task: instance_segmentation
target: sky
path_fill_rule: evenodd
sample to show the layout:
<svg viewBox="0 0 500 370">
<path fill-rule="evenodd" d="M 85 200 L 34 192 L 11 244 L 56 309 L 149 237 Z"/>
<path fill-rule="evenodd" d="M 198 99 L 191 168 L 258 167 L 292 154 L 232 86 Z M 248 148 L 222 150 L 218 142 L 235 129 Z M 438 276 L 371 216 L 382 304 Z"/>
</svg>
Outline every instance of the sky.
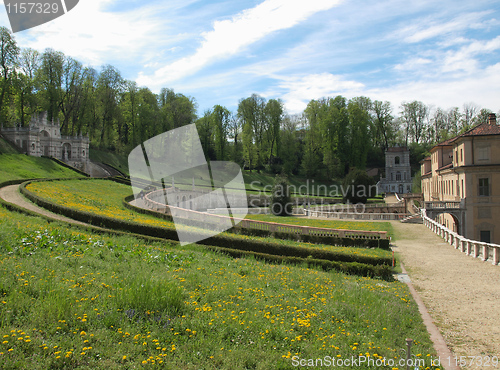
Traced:
<svg viewBox="0 0 500 370">
<path fill-rule="evenodd" d="M 498 0 L 380 0 L 135 0 L 80 0 L 77 6 L 66 14 L 46 24 L 13 34 L 19 46 L 33 48 L 42 52 L 47 48 L 60 51 L 99 71 L 105 64 L 115 66 L 126 80 L 133 80 L 157 94 L 163 87 L 196 99 L 199 115 L 218 104 L 236 112 L 239 101 L 255 93 L 267 99 L 281 99 L 288 114 L 302 113 L 310 100 L 341 95 L 349 99 L 358 96 L 367 96 L 373 100 L 390 101 L 397 116 L 402 102 L 419 100 L 433 108 L 448 109 L 470 103 L 496 112 L 500 111 L 500 5 Z M 5 7 L 0 5 L 0 25 L 10 27 Z"/>
</svg>

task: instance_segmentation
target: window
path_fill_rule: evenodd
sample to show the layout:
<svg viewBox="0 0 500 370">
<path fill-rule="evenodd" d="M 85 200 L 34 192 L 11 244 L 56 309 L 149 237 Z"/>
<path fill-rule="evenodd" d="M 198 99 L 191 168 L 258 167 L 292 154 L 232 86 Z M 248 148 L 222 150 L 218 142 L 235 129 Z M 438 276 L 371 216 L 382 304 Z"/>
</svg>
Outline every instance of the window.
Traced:
<svg viewBox="0 0 500 370">
<path fill-rule="evenodd" d="M 462 187 L 461 185 L 462 194 L 461 198 L 464 198 L 464 181 L 462 178 Z"/>
<path fill-rule="evenodd" d="M 460 149 L 460 160 L 462 164 L 463 162 L 463 149 Z"/>
<path fill-rule="evenodd" d="M 395 164 L 398 165 L 400 164 L 400 158 L 401 157 L 397 156 L 395 158 Z"/>
<path fill-rule="evenodd" d="M 489 179 L 487 178 L 480 178 L 479 181 L 479 196 L 488 196 L 490 195 L 489 186 Z"/>
<path fill-rule="evenodd" d="M 480 233 L 480 241 L 486 243 L 491 243 L 491 234 L 489 230 L 481 230 Z"/>
<path fill-rule="evenodd" d="M 401 181 L 401 173 L 398 171 L 397 170 L 396 177 L 396 181 Z"/>
</svg>

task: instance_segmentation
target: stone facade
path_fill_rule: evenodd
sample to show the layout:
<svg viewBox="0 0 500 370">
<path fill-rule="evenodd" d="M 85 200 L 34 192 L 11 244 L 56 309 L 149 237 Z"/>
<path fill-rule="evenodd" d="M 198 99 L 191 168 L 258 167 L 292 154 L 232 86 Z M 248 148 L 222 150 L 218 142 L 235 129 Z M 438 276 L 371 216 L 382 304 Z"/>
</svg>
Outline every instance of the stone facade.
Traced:
<svg viewBox="0 0 500 370">
<path fill-rule="evenodd" d="M 490 114 L 489 121 L 479 125 L 460 135 L 440 143 L 433 147 L 430 152 L 430 156 L 421 161 L 422 187 L 426 210 L 428 215 L 432 214 L 434 219 L 451 230 L 469 239 L 489 243 L 500 244 L 500 127 L 497 123 L 495 114 Z"/>
<path fill-rule="evenodd" d="M 63 161 L 74 167 L 84 170 L 87 168 L 89 155 L 89 138 L 84 136 L 69 137 L 61 135 L 59 122 L 51 122 L 47 120 L 47 112 L 33 115 L 28 127 L 1 128 L 0 131 L 3 137 L 19 147 L 23 153 L 34 156 L 50 156 Z"/>
<path fill-rule="evenodd" d="M 388 193 L 397 193 L 402 194 L 411 193 L 412 189 L 412 182 L 410 162 L 410 151 L 405 147 L 392 147 L 387 149 L 385 154 L 386 162 L 385 177 L 381 179 L 378 185 L 379 192 Z"/>
</svg>

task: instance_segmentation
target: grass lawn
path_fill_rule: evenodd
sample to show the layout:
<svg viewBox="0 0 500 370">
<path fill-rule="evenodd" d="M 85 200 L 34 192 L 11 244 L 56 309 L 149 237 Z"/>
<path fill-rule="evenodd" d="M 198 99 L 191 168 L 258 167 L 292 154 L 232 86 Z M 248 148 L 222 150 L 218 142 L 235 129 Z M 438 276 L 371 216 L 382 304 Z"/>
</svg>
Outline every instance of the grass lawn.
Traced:
<svg viewBox="0 0 500 370">
<path fill-rule="evenodd" d="M 172 369 L 295 369 L 294 360 L 316 358 L 341 360 L 361 357 L 365 359 L 395 361 L 396 366 L 372 366 L 376 369 L 398 368 L 397 361 L 404 357 L 405 338 L 415 339 L 412 353 L 425 360 L 428 367 L 435 352 L 406 284 L 354 277 L 295 266 L 266 264 L 252 259 L 234 259 L 193 246 L 181 250 L 167 243 L 150 243 L 131 237 L 99 235 L 64 225 L 10 212 L 0 207 L 0 363 L 2 369 L 124 369 L 157 367 Z M 368 368 L 364 365 L 349 367 L 353 369 Z"/>
<path fill-rule="evenodd" d="M 34 157 L 21 154 L 0 154 L 0 182 L 17 179 L 30 178 L 58 178 L 83 177 L 81 174 L 64 167 L 47 158 Z"/>
<path fill-rule="evenodd" d="M 391 222 L 352 221 L 336 220 L 328 220 L 299 217 L 283 217 L 271 215 L 247 215 L 246 218 L 261 221 L 295 225 L 337 229 L 359 230 L 372 231 L 387 231 L 389 235 L 393 236 L 394 232 Z"/>
</svg>

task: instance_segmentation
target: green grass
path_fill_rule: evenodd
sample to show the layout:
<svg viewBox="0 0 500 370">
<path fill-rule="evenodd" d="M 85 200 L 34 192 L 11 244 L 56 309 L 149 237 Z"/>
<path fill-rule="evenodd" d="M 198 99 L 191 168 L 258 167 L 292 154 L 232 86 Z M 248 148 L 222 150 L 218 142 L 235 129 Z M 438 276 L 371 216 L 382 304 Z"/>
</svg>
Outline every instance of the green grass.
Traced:
<svg viewBox="0 0 500 370">
<path fill-rule="evenodd" d="M 331 357 L 341 359 L 368 355 L 372 358 L 401 359 L 407 337 L 416 340 L 411 352 L 427 360 L 436 354 L 406 284 L 354 277 L 295 266 L 266 264 L 252 259 L 234 259 L 193 246 L 182 250 L 167 243 L 148 243 L 133 237 L 99 235 L 64 225 L 9 212 L 0 207 L 0 361 L 2 369 L 123 369 L 156 367 L 174 369 L 294 369 L 292 359 L 294 355 L 302 359 Z"/>
<path fill-rule="evenodd" d="M 122 172 L 127 175 L 129 174 L 128 163 L 128 156 L 105 151 L 97 149 L 92 149 L 91 147 L 90 152 L 90 158 L 92 161 L 101 162 L 112 166 L 116 168 Z"/>
<path fill-rule="evenodd" d="M 315 227 L 324 228 L 356 230 L 373 231 L 387 231 L 389 235 L 393 236 L 394 232 L 391 222 L 352 221 L 334 220 L 328 220 L 299 217 L 283 217 L 271 215 L 247 215 L 246 218 L 249 219 L 268 222 L 276 222 L 276 223 Z"/>
<path fill-rule="evenodd" d="M 21 154 L 0 154 L 0 182 L 17 179 L 38 178 L 57 178 L 84 177 L 76 172 L 62 166 L 47 158 L 34 157 Z"/>
</svg>

